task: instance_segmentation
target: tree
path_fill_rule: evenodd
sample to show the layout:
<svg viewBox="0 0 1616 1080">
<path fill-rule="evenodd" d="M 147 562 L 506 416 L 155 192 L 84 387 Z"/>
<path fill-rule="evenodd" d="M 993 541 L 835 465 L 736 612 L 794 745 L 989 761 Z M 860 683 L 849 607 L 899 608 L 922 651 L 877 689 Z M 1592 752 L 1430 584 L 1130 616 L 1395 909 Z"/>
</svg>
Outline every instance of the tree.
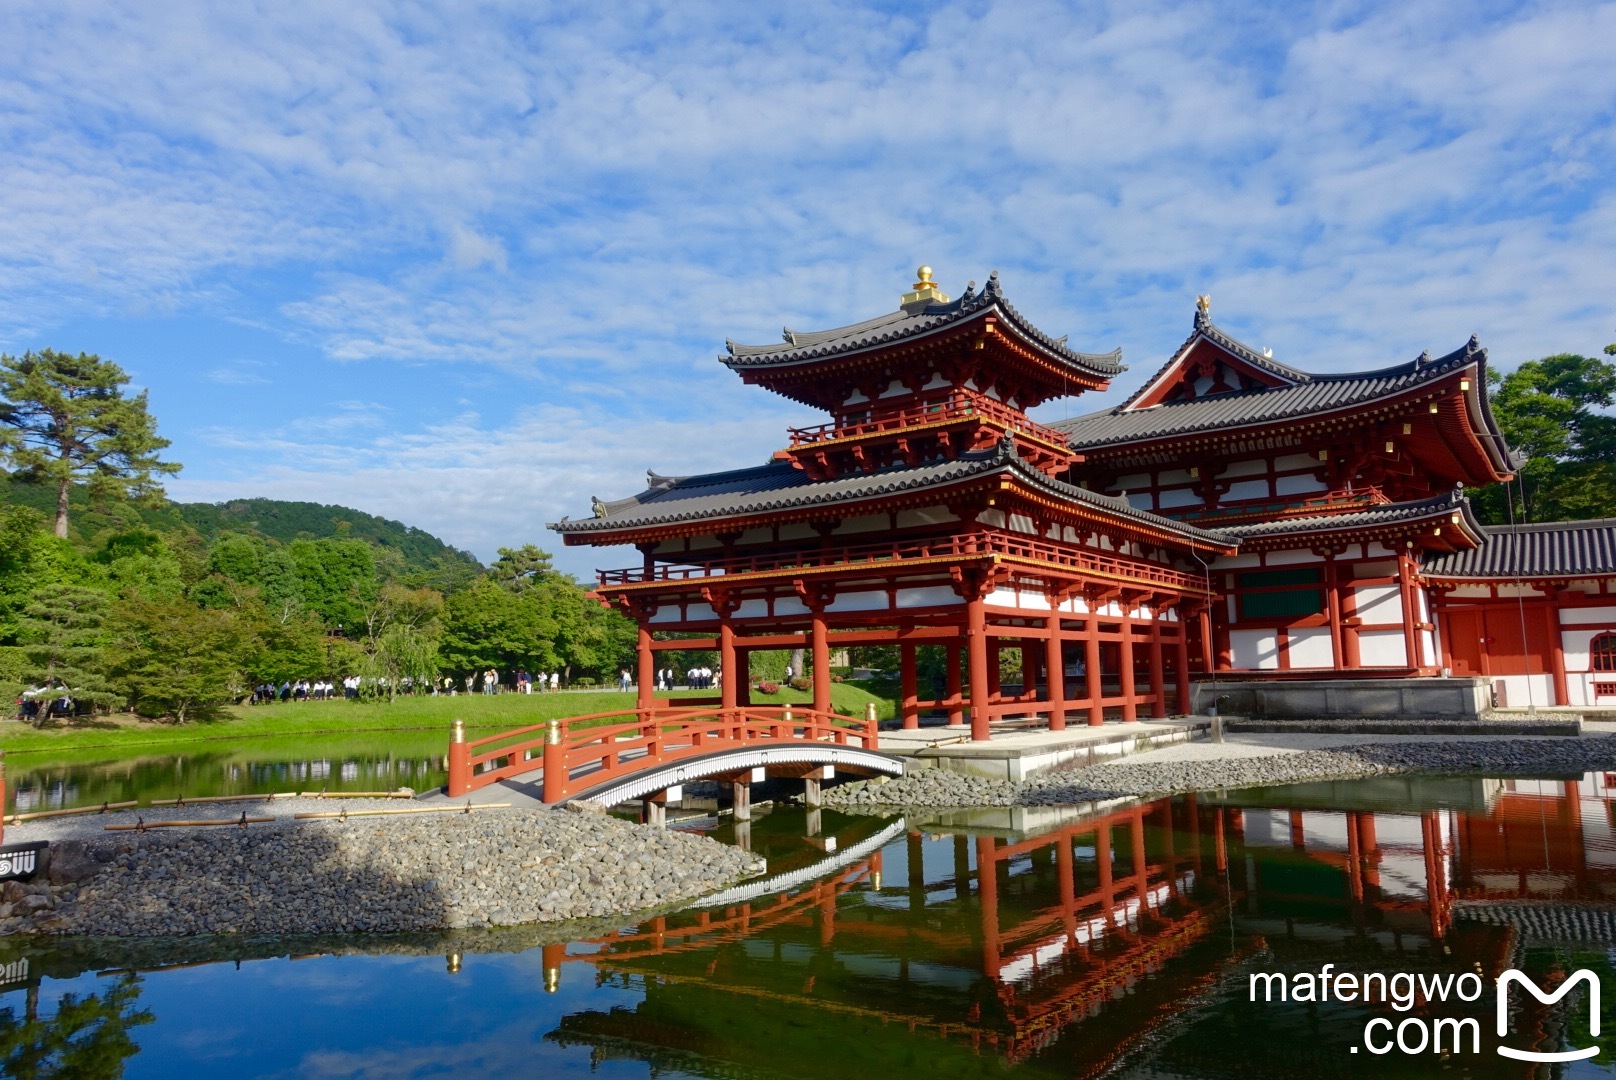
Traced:
<svg viewBox="0 0 1616 1080">
<path fill-rule="evenodd" d="M 171 717 L 178 723 L 211 717 L 220 706 L 241 695 L 245 684 L 243 665 L 260 644 L 247 621 L 230 609 L 204 609 L 185 598 L 150 599 L 136 594 L 121 601 L 114 610 L 114 660 L 108 667 L 114 684 L 126 693 L 135 712 L 147 717 Z"/>
<path fill-rule="evenodd" d="M 129 1034 L 131 1028 L 154 1021 L 151 1011 L 134 1008 L 140 996 L 140 979 L 132 974 L 123 976 L 99 994 L 63 993 L 52 1016 L 41 1020 L 34 1005 L 36 990 L 30 989 L 26 1014 L 20 1019 L 11 1007 L 0 1008 L 0 1075 L 26 1080 L 112 1080 L 123 1076 L 127 1059 L 140 1050 Z"/>
<path fill-rule="evenodd" d="M 557 629 L 553 618 L 530 596 L 516 595 L 485 576 L 468 588 L 446 599 L 440 652 L 445 666 L 455 671 L 474 671 L 492 666 L 504 672 L 528 664 L 545 671 L 562 665 L 553 645 Z"/>
<path fill-rule="evenodd" d="M 84 480 L 92 498 L 99 501 L 111 496 L 148 500 L 162 496 L 155 475 L 178 473 L 180 464 L 159 460 L 158 453 L 171 444 L 156 435 L 156 421 L 148 411 L 146 391 L 127 398 L 123 392 L 130 378 L 118 365 L 84 353 L 74 356 L 47 349 L 18 356 L 0 355 L 0 447 L 20 478 L 30 482 L 54 485 L 57 496 L 54 531 L 57 538 L 67 538 L 69 493 L 75 481 Z"/>
<path fill-rule="evenodd" d="M 364 540 L 329 538 L 314 541 L 294 540 L 286 549 L 296 570 L 300 594 L 307 607 L 320 615 L 329 626 L 340 627 L 351 633 L 364 623 L 367 608 L 377 597 L 379 586 L 372 546 Z"/>
<path fill-rule="evenodd" d="M 1616 516 L 1616 417 L 1605 411 L 1616 403 L 1616 364 L 1573 354 L 1561 354 L 1527 362 L 1506 375 L 1491 373 L 1493 411 L 1508 444 L 1529 458 L 1521 470 L 1521 487 L 1499 485 L 1471 493 L 1482 519 L 1495 524 L 1510 520 L 1510 500 L 1516 520 L 1561 520 Z"/>
<path fill-rule="evenodd" d="M 108 631 L 106 627 L 109 603 L 107 596 L 96 590 L 68 584 L 48 584 L 35 591 L 28 605 L 19 631 L 27 663 L 22 674 L 31 684 L 65 688 L 75 701 L 103 708 L 112 708 L 123 700 L 106 678 Z"/>
<path fill-rule="evenodd" d="M 504 587 L 520 594 L 553 574 L 550 555 L 534 545 L 528 544 L 518 549 L 498 548 L 499 557 L 489 569 L 488 576 Z"/>
<path fill-rule="evenodd" d="M 366 615 L 366 657 L 363 674 L 385 680 L 388 701 L 394 699 L 402 679 L 429 680 L 437 675 L 439 662 L 438 648 L 439 620 L 444 604 L 443 596 L 432 589 L 411 589 L 398 585 L 382 586 L 375 602 L 368 609 Z"/>
</svg>

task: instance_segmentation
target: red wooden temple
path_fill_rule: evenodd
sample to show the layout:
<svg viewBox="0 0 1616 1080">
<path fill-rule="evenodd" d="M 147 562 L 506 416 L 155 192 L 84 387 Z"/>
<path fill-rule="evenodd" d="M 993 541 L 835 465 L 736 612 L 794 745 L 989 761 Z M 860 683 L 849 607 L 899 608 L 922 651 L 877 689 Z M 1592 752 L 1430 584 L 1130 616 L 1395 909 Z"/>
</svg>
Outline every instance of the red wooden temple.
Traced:
<svg viewBox="0 0 1616 1080">
<path fill-rule="evenodd" d="M 1453 353 L 1352 375 L 1307 373 L 1241 343 L 1211 323 L 1208 298 L 1199 299 L 1191 336 L 1145 386 L 1117 407 L 1046 425 L 1027 411 L 1049 400 L 1105 389 L 1122 368 L 1119 353 L 1083 353 L 1032 325 L 1005 297 L 997 275 L 950 300 L 923 269 L 896 311 L 850 326 L 808 333 L 786 330 L 780 343 L 730 346 L 722 361 L 746 381 L 827 413 L 827 422 L 793 431 L 765 466 L 681 478 L 650 473 L 647 490 L 553 525 L 569 545 L 635 545 L 641 566 L 602 572 L 597 593 L 639 623 L 639 709 L 651 709 L 659 652 L 704 649 L 718 653 L 721 713 L 747 707 L 751 652 L 802 648 L 812 655 L 814 710 L 830 712 L 831 652 L 854 644 L 898 646 L 905 727 L 934 710 L 983 740 L 999 718 L 1040 718 L 1050 727 L 1191 712 L 1191 680 L 1219 671 L 1256 679 L 1484 676 L 1507 704 L 1616 704 L 1616 521 L 1494 529 L 1479 525 L 1461 488 L 1509 481 L 1518 464 L 1488 410 L 1486 354 L 1474 338 Z M 916 649 L 942 649 L 942 687 L 922 698 Z M 1001 680 L 1001 656 L 1019 652 L 1019 683 Z"/>
</svg>

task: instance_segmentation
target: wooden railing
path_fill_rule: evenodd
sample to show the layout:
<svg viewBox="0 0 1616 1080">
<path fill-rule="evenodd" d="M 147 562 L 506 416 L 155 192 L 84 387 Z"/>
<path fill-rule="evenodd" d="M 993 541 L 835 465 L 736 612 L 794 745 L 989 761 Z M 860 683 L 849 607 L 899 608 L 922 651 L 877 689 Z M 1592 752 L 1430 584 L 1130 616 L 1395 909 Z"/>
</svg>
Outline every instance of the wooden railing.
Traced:
<svg viewBox="0 0 1616 1080">
<path fill-rule="evenodd" d="M 854 423 L 833 422 L 807 427 L 789 429 L 792 448 L 834 440 L 887 432 L 895 432 L 918 425 L 978 417 L 1014 431 L 1020 431 L 1061 448 L 1069 444 L 1065 433 L 1032 420 L 1019 410 L 988 397 L 954 390 L 948 394 L 919 400 L 902 408 L 878 414 Z"/>
<path fill-rule="evenodd" d="M 503 779 L 520 776 L 542 780 L 544 803 L 558 803 L 579 791 L 669 763 L 726 749 L 807 742 L 878 749 L 877 722 L 873 716 L 861 719 L 794 706 L 747 706 L 726 710 L 660 707 L 585 715 L 512 730 L 470 741 L 450 742 L 447 794 L 456 798 Z"/>
<path fill-rule="evenodd" d="M 862 568 L 869 565 L 932 559 L 959 559 L 995 555 L 1026 559 L 1089 574 L 1147 582 L 1183 591 L 1204 592 L 1207 585 L 1203 577 L 1090 549 L 994 532 L 841 547 L 828 552 L 770 552 L 716 559 L 692 566 L 656 564 L 651 567 L 604 570 L 598 573 L 600 585 L 620 585 L 844 566 Z"/>
</svg>

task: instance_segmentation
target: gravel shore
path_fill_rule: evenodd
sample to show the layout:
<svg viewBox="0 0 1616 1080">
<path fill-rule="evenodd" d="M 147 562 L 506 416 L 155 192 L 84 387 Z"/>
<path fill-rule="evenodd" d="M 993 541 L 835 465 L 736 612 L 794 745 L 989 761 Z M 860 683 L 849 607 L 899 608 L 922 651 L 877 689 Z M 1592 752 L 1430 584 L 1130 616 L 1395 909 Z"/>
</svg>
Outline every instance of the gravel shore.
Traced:
<svg viewBox="0 0 1616 1080">
<path fill-rule="evenodd" d="M 1137 758 L 1070 771 L 1048 773 L 1018 782 L 960 775 L 938 769 L 924 769 L 887 782 L 854 782 L 825 790 L 824 804 L 842 807 L 959 807 L 1073 804 L 1127 796 L 1158 797 L 1196 790 L 1269 786 L 1312 780 L 1357 778 L 1391 774 L 1579 775 L 1585 772 L 1616 769 L 1616 738 L 1600 736 L 1391 742 L 1375 741 L 1295 752 L 1259 754 L 1244 746 L 1220 754 L 1218 746 L 1204 744 L 1206 756 L 1140 754 Z"/>
<path fill-rule="evenodd" d="M 685 902 L 764 870 L 761 858 L 694 834 L 647 828 L 600 814 L 495 809 L 481 813 L 263 824 L 247 827 L 87 835 L 54 838 L 45 881 L 0 886 L 0 933 L 28 932 L 117 936 L 397 932 L 496 926 L 631 914 Z"/>
</svg>

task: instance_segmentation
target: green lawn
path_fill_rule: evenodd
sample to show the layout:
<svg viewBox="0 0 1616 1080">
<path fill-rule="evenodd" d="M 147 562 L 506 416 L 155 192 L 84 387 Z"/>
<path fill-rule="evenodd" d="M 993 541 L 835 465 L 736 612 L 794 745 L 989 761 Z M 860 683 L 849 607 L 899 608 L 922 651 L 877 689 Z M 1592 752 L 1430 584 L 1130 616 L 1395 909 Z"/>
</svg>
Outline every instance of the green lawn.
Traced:
<svg viewBox="0 0 1616 1080">
<path fill-rule="evenodd" d="M 233 708 L 220 720 L 183 725 L 135 721 L 127 717 L 99 719 L 39 731 L 20 723 L 0 723 L 0 751 L 37 761 L 82 750 L 113 750 L 145 755 L 192 749 L 200 742 L 372 731 L 441 731 L 446 737 L 452 720 L 463 719 L 468 727 L 495 730 L 513 728 L 560 718 L 633 708 L 634 694 L 614 691 L 588 691 L 553 694 L 400 698 L 392 703 L 353 702 L 344 700 Z M 846 715 L 863 716 L 866 702 L 874 701 L 882 719 L 894 715 L 893 701 L 873 696 L 858 686 L 844 683 L 833 685 L 833 708 Z M 775 696 L 753 695 L 759 705 L 807 702 L 810 693 L 788 689 Z M 674 692 L 670 697 L 700 696 Z"/>
</svg>

